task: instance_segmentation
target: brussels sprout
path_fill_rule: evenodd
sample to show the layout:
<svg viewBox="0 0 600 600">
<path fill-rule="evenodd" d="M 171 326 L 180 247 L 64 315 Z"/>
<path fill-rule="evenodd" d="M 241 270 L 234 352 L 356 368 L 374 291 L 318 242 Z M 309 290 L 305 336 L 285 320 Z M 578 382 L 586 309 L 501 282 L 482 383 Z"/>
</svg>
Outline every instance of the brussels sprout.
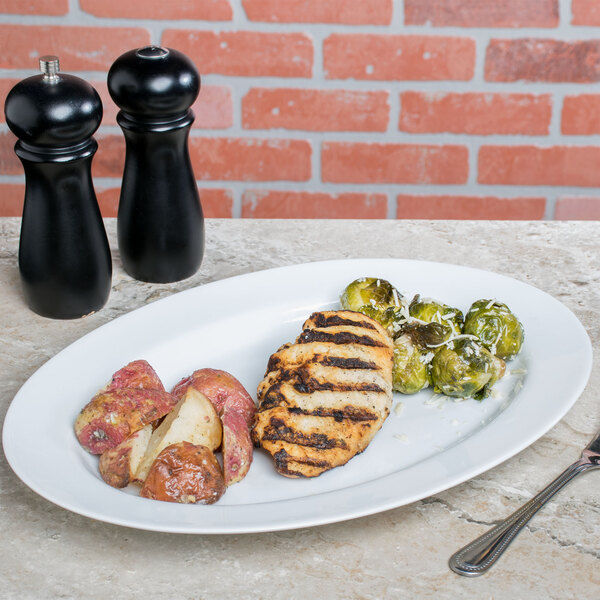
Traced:
<svg viewBox="0 0 600 600">
<path fill-rule="evenodd" d="M 502 359 L 509 359 L 513 357 L 520 351 L 524 338 L 524 331 L 520 322 L 505 304 L 492 300 L 481 299 L 473 303 L 467 314 L 464 327 L 464 333 L 477 336 L 485 347 L 493 354 Z"/>
<path fill-rule="evenodd" d="M 370 277 L 357 279 L 346 287 L 340 298 L 340 302 L 343 309 L 358 311 L 362 307 L 366 305 L 382 310 L 390 307 L 394 307 L 398 308 L 402 306 L 401 302 L 402 296 L 389 282 L 383 279 L 373 278 Z"/>
<path fill-rule="evenodd" d="M 405 317 L 398 308 L 390 307 L 382 309 L 369 305 L 364 305 L 358 309 L 358 311 L 378 321 L 388 332 L 392 337 L 395 331 L 399 328 L 401 323 L 405 321 Z"/>
<path fill-rule="evenodd" d="M 504 373 L 505 363 L 491 354 L 486 348 L 470 337 L 464 336 L 453 340 L 439 350 L 432 359 L 430 374 L 435 391 L 449 396 L 466 398 L 471 397 L 480 400 L 488 396 L 491 387 Z"/>
<path fill-rule="evenodd" d="M 405 320 L 402 310 L 404 307 L 401 294 L 386 280 L 375 278 L 360 278 L 349 284 L 345 289 L 340 298 L 340 304 L 343 309 L 361 312 L 376 320 L 392 334 L 397 328 L 397 324 Z"/>
<path fill-rule="evenodd" d="M 429 384 L 429 365 L 438 347 L 451 336 L 450 327 L 436 323 L 423 324 L 419 323 L 405 323 L 400 329 L 394 340 L 393 361 L 393 390 L 406 394 L 415 394 Z"/>
<path fill-rule="evenodd" d="M 417 294 L 411 302 L 409 306 L 409 312 L 410 316 L 427 323 L 434 322 L 450 326 L 455 335 L 461 334 L 464 319 L 463 314 L 460 310 L 430 299 L 423 299 Z"/>
</svg>

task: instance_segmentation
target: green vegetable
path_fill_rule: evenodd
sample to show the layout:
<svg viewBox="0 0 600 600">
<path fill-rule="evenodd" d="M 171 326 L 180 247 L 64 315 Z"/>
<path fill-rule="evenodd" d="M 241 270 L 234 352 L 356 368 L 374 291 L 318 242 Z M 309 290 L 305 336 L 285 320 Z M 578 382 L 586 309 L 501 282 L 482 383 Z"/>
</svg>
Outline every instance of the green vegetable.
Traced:
<svg viewBox="0 0 600 600">
<path fill-rule="evenodd" d="M 394 330 L 398 327 L 394 326 L 397 322 L 399 324 L 406 320 L 399 309 L 393 307 L 389 307 L 384 309 L 380 309 L 370 305 L 364 305 L 358 309 L 358 311 L 378 321 L 389 333 L 392 337 Z"/>
<path fill-rule="evenodd" d="M 524 331 L 520 322 L 505 304 L 492 300 L 481 299 L 473 303 L 467 314 L 464 326 L 464 333 L 477 336 L 488 350 L 499 358 L 507 360 L 515 356 L 521 349 L 524 338 Z"/>
<path fill-rule="evenodd" d="M 426 323 L 435 322 L 445 325 L 450 326 L 455 335 L 461 334 L 464 319 L 463 314 L 460 310 L 434 300 L 428 299 L 423 299 L 417 294 L 411 302 L 409 306 L 409 315 Z"/>
<path fill-rule="evenodd" d="M 430 372 L 435 391 L 449 396 L 465 398 L 470 397 L 480 400 L 488 396 L 491 388 L 494 384 L 504 373 L 505 365 L 504 361 L 495 357 L 482 345 L 470 337 L 464 336 L 451 341 L 440 349 L 433 358 Z"/>
<path fill-rule="evenodd" d="M 360 278 L 349 284 L 345 289 L 340 298 L 340 302 L 343 309 L 358 311 L 363 306 L 368 305 L 380 309 L 392 307 L 398 308 L 402 306 L 401 302 L 402 296 L 387 280 L 370 277 L 368 278 Z"/>
<path fill-rule="evenodd" d="M 405 320 L 400 311 L 403 306 L 401 294 L 387 280 L 369 277 L 355 280 L 346 287 L 340 298 L 340 304 L 343 309 L 361 312 L 375 319 L 391 332 L 393 323 Z"/>
<path fill-rule="evenodd" d="M 404 323 L 394 338 L 392 386 L 394 390 L 406 394 L 414 394 L 429 385 L 429 365 L 440 345 L 450 337 L 451 333 L 450 327 L 436 323 L 423 324 L 419 323 Z"/>
</svg>

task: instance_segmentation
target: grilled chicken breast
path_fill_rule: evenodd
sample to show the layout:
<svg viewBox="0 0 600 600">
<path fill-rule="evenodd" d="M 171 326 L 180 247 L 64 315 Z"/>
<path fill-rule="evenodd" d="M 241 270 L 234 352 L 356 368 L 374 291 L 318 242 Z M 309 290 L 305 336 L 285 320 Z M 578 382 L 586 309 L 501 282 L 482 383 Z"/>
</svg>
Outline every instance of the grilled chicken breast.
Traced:
<svg viewBox="0 0 600 600">
<path fill-rule="evenodd" d="M 314 313 L 304 324 L 302 332 L 294 343 L 286 344 L 270 357 L 265 376 L 258 388 L 259 407 L 252 429 L 252 438 L 255 445 L 263 447 L 273 456 L 276 470 L 283 475 L 290 477 L 313 477 L 346 462 L 366 448 L 389 414 L 392 400 L 392 376 L 393 344 L 385 331 L 376 321 L 361 313 L 349 311 L 327 311 Z"/>
</svg>

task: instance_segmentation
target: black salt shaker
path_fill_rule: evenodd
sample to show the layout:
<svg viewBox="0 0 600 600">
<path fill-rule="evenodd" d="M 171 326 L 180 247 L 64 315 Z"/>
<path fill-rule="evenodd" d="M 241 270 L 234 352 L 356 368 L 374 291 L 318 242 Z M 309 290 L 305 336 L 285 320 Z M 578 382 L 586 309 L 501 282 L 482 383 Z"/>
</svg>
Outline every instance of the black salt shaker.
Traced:
<svg viewBox="0 0 600 600">
<path fill-rule="evenodd" d="M 96 90 L 82 79 L 59 72 L 59 60 L 54 55 L 40 58 L 41 74 L 27 78 L 15 85 L 8 94 L 5 105 L 6 122 L 18 139 L 14 149 L 24 166 L 26 184 L 19 250 L 19 266 L 25 298 L 31 309 L 42 316 L 60 319 L 78 318 L 98 310 L 107 302 L 111 285 L 112 267 L 109 247 L 92 183 L 91 162 L 98 143 L 91 137 L 102 120 L 102 103 Z"/>
<path fill-rule="evenodd" d="M 117 119 L 126 140 L 126 157 L 118 215 L 118 241 L 124 269 L 137 280 L 160 283 L 177 281 L 193 275 L 201 265 L 204 249 L 204 219 L 188 150 L 188 135 L 195 116 L 190 108 L 200 91 L 200 76 L 191 60 L 176 50 L 155 46 L 149 46 L 126 52 L 114 62 L 108 73 L 108 86 L 111 96 L 120 109 Z"/>
</svg>

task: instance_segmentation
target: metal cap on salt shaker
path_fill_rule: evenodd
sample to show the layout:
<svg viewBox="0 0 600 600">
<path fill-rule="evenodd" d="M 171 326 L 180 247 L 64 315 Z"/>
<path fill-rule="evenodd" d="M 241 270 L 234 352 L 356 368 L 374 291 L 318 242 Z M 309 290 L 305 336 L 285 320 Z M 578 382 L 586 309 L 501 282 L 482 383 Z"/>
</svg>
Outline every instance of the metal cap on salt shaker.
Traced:
<svg viewBox="0 0 600 600">
<path fill-rule="evenodd" d="M 26 185 L 19 251 L 19 266 L 25 298 L 31 309 L 44 316 L 63 319 L 80 317 L 100 309 L 107 301 L 111 285 L 112 266 L 109 247 L 91 179 L 91 162 L 98 145 L 92 136 L 102 120 L 102 103 L 96 90 L 85 80 L 59 72 L 59 59 L 55 56 L 42 56 L 39 61 L 41 74 L 24 79 L 15 85 L 8 94 L 5 104 L 6 122 L 18 139 L 14 150 L 24 166 Z"/>
<path fill-rule="evenodd" d="M 108 73 L 108 87 L 111 96 L 120 109 L 117 119 L 126 140 L 126 158 L 118 214 L 118 237 L 120 252 L 125 270 L 136 279 L 151 282 L 173 282 L 192 276 L 200 266 L 204 250 L 204 220 L 188 149 L 189 130 L 195 116 L 190 108 L 200 92 L 200 76 L 192 61 L 178 50 L 156 46 L 148 46 L 127 52 L 115 60 Z"/>
</svg>

